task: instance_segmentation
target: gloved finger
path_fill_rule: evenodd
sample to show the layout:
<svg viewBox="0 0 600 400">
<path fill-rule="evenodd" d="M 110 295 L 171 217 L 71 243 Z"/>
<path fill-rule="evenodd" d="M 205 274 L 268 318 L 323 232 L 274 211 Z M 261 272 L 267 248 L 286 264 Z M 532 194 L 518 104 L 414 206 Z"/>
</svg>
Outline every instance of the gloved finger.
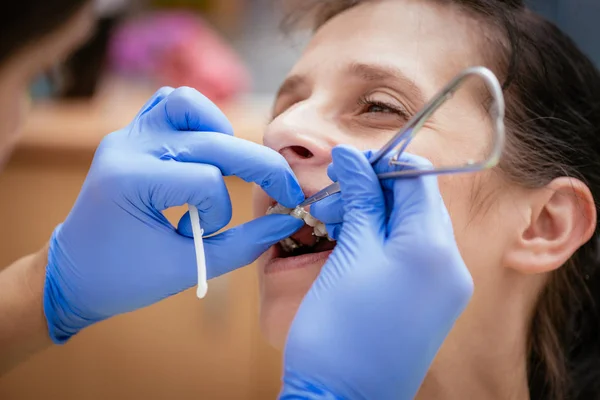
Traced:
<svg viewBox="0 0 600 400">
<path fill-rule="evenodd" d="M 331 224 L 342 223 L 344 214 L 342 197 L 340 193 L 336 193 L 310 206 L 310 214 L 317 219 L 325 224 Z"/>
<path fill-rule="evenodd" d="M 329 165 L 327 169 L 327 174 L 330 179 L 334 182 L 337 182 L 338 180 L 334 165 L 333 166 L 333 163 Z"/>
<path fill-rule="evenodd" d="M 187 163 L 200 163 L 213 165 L 218 168 L 224 176 L 236 176 L 247 182 L 253 182 L 257 184 L 272 198 L 286 207 L 293 208 L 305 199 L 300 185 L 285 158 L 277 152 L 267 147 L 235 137 L 212 132 L 180 132 L 167 142 L 175 160 Z"/>
<path fill-rule="evenodd" d="M 347 233 L 352 236 L 363 236 L 367 230 L 383 236 L 385 229 L 385 202 L 381 186 L 373 168 L 363 153 L 351 147 L 343 145 L 333 149 L 332 156 L 335 170 L 341 190 L 341 198 L 344 204 L 344 229 L 341 233 L 341 238 Z"/>
<path fill-rule="evenodd" d="M 292 235 L 304 225 L 303 221 L 288 215 L 279 215 L 275 214 L 262 217 L 231 229 L 204 240 L 204 244 L 206 256 L 208 278 L 211 279 L 252 263 L 262 254 L 279 241 Z"/>
<path fill-rule="evenodd" d="M 325 223 L 330 237 L 335 239 L 334 235 L 338 235 L 341 228 L 341 224 L 343 221 L 343 213 L 344 215 L 343 203 L 340 193 L 336 193 L 312 205 L 311 206 L 310 213 L 316 218 Z M 338 180 L 336 172 L 333 164 L 329 164 L 327 174 L 332 181 L 336 181 Z M 367 159 L 371 157 L 373 151 L 365 151 L 363 154 Z M 327 225 L 334 225 L 337 232 L 332 233 Z"/>
<path fill-rule="evenodd" d="M 225 115 L 213 102 L 196 90 L 188 87 L 182 87 L 174 90 L 159 103 L 145 114 L 140 122 L 148 126 L 149 129 L 157 130 L 161 132 L 172 130 L 181 131 L 198 131 L 217 132 L 228 135 L 233 135 L 233 127 Z"/>
<path fill-rule="evenodd" d="M 437 177 L 434 175 L 413 178 L 387 179 L 381 181 L 382 186 L 387 195 L 392 194 L 388 205 L 391 209 L 388 225 L 389 229 L 388 235 L 395 238 L 394 232 L 399 232 L 407 227 L 418 226 L 425 228 L 424 224 L 433 224 L 438 228 L 430 227 L 435 231 L 439 231 L 442 224 L 446 225 L 450 222 L 439 190 Z M 376 173 L 381 173 L 410 168 L 415 169 L 430 169 L 434 166 L 427 159 L 407 153 L 403 153 L 398 161 L 408 165 L 391 165 L 387 159 L 383 159 L 375 167 Z M 427 231 L 427 229 L 420 230 Z"/>
<path fill-rule="evenodd" d="M 325 224 L 326 230 L 328 234 L 331 239 L 338 240 L 338 239 L 343 227 L 343 223 L 338 223 L 340 224 Z"/>
<path fill-rule="evenodd" d="M 328 176 L 333 182 L 337 182 L 338 180 L 336 172 L 333 163 L 328 166 L 327 171 Z M 370 159 L 374 151 L 368 150 L 363 153 L 367 159 Z"/>
<path fill-rule="evenodd" d="M 142 115 L 154 108 L 158 104 L 162 101 L 170 94 L 176 89 L 166 86 L 159 89 L 146 103 L 141 109 L 134 120 L 138 119 Z"/>
<path fill-rule="evenodd" d="M 204 231 L 204 235 L 211 235 L 223 228 L 230 221 L 231 215 L 231 208 L 228 216 L 229 220 L 223 225 L 224 218 L 222 213 L 217 213 L 212 207 L 209 201 L 204 201 L 203 204 L 196 206 L 199 214 L 201 227 Z M 180 235 L 192 238 L 193 236 L 190 214 L 188 210 L 180 219 L 177 226 L 177 231 Z M 227 192 L 227 197 L 229 200 L 229 196 Z M 230 206 L 230 200 L 229 201 Z"/>
<path fill-rule="evenodd" d="M 195 205 L 198 209 L 202 227 L 206 234 L 211 234 L 221 229 L 230 222 L 232 211 L 231 201 L 223 177 L 218 168 L 210 165 L 180 163 L 173 161 L 160 161 L 160 168 L 156 168 L 148 179 L 149 183 L 148 194 L 148 200 L 154 209 L 162 211 L 168 208 L 190 204 Z M 179 223 L 179 230 L 190 234 L 185 236 L 191 236 L 191 225 L 188 217 Z"/>
</svg>

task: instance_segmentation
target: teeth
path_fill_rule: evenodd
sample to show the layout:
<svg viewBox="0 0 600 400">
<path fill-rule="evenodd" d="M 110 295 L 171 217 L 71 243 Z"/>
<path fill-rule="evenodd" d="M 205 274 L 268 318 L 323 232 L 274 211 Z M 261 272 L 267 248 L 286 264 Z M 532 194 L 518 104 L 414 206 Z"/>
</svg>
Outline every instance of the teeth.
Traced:
<svg viewBox="0 0 600 400">
<path fill-rule="evenodd" d="M 292 211 L 292 209 L 284 207 L 278 203 L 277 204 L 273 206 L 268 208 L 266 215 L 277 214 L 290 214 Z"/>
<path fill-rule="evenodd" d="M 325 226 L 326 225 L 319 221 L 318 220 L 318 224 L 314 227 L 314 235 L 318 237 L 319 238 L 325 238 L 325 237 L 330 241 L 334 241 L 334 239 L 330 237 L 327 231 Z"/>
<path fill-rule="evenodd" d="M 314 226 L 314 232 L 315 236 L 319 237 L 323 237 L 327 236 L 327 233 L 325 225 L 321 222 L 318 222 L 316 226 Z"/>
<path fill-rule="evenodd" d="M 280 243 L 284 251 L 290 253 L 297 249 L 301 247 L 301 245 L 299 244 L 294 240 L 290 238 L 283 239 Z"/>
<path fill-rule="evenodd" d="M 319 238 L 326 238 L 330 241 L 334 241 L 328 234 L 325 225 L 320 221 L 315 218 L 302 208 L 298 207 L 294 209 L 286 208 L 278 203 L 268 209 L 266 215 L 277 214 L 287 214 L 304 221 L 309 226 L 313 228 L 313 235 Z M 303 245 L 290 238 L 288 238 L 280 242 L 283 249 L 287 252 L 291 252 Z"/>
<path fill-rule="evenodd" d="M 306 213 L 306 215 L 303 219 L 307 225 L 314 228 L 320 224 L 322 224 L 321 222 L 308 213 Z"/>
<path fill-rule="evenodd" d="M 306 223 L 306 219 L 309 214 L 309 213 L 304 210 L 303 208 L 297 207 L 295 209 L 291 211 L 290 215 L 298 219 L 304 220 Z"/>
</svg>

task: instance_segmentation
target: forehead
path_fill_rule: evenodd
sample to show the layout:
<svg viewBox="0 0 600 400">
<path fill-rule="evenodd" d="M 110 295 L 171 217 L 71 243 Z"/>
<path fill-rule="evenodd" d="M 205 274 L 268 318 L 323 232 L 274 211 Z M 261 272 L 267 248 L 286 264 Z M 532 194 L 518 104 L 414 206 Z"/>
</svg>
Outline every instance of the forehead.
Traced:
<svg viewBox="0 0 600 400">
<path fill-rule="evenodd" d="M 305 75 L 326 74 L 340 69 L 349 64 L 355 63 L 392 66 L 401 70 L 410 79 L 417 83 L 426 94 L 431 95 L 463 69 L 475 65 L 484 63 L 479 51 L 476 37 L 480 35 L 476 22 L 453 6 L 437 4 L 431 0 L 387 0 L 374 2 L 366 2 L 337 15 L 319 29 L 309 44 L 300 60 L 292 70 L 292 74 Z"/>
</svg>

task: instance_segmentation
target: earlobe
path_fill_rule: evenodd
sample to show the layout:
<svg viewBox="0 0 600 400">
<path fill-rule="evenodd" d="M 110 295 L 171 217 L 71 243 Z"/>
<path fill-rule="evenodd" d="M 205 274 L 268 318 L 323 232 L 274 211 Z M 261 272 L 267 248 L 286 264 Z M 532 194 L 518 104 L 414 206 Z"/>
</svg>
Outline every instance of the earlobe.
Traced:
<svg viewBox="0 0 600 400">
<path fill-rule="evenodd" d="M 596 229 L 596 209 L 593 197 L 588 187 L 582 181 L 572 178 L 562 177 L 554 180 L 549 184 L 533 193 L 530 198 L 530 219 L 509 250 L 506 254 L 506 265 L 522 273 L 531 274 L 545 273 L 559 268 L 584 244 L 590 239 Z"/>
</svg>

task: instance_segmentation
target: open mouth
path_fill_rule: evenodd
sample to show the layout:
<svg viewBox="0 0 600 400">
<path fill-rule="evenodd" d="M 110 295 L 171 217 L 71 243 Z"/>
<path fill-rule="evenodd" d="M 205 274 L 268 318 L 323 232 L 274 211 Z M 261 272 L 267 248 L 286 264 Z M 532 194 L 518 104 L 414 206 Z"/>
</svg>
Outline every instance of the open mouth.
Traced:
<svg viewBox="0 0 600 400">
<path fill-rule="evenodd" d="M 281 258 L 286 258 L 295 257 L 307 254 L 319 253 L 329 251 L 334 249 L 337 243 L 336 242 L 325 237 L 315 235 L 314 228 L 308 225 L 304 225 L 301 229 L 289 238 L 285 239 L 277 244 L 278 248 L 278 256 Z"/>
<path fill-rule="evenodd" d="M 288 214 L 305 221 L 305 225 L 292 236 L 281 241 L 277 245 L 277 257 L 282 258 L 287 258 L 296 257 L 308 254 L 312 254 L 330 251 L 334 249 L 336 242 L 328 236 L 324 224 L 313 217 L 306 211 L 299 208 L 293 209 L 289 209 L 275 203 L 268 209 L 267 214 Z"/>
</svg>

